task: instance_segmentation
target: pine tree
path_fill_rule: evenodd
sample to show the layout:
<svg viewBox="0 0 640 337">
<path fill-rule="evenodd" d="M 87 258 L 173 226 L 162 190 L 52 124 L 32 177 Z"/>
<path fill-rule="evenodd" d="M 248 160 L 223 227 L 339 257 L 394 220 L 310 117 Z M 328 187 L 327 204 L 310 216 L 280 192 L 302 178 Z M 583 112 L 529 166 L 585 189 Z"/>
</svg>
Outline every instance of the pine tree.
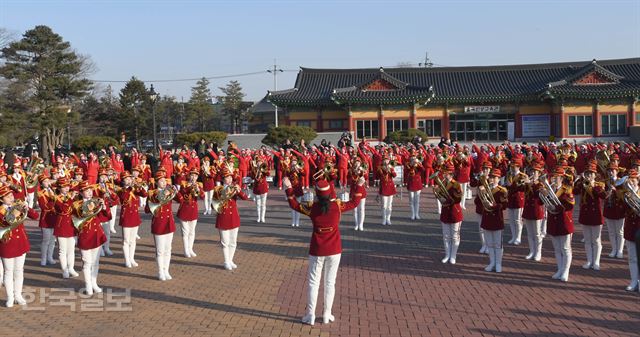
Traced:
<svg viewBox="0 0 640 337">
<path fill-rule="evenodd" d="M 196 82 L 196 86 L 192 87 L 191 92 L 191 96 L 189 102 L 188 120 L 189 124 L 198 124 L 192 129 L 202 132 L 206 132 L 206 125 L 209 124 L 213 116 L 213 108 L 211 104 L 211 91 L 208 87 L 210 83 L 205 77 Z"/>
<path fill-rule="evenodd" d="M 243 102 L 245 95 L 242 91 L 242 87 L 238 81 L 230 81 L 226 87 L 218 87 L 223 92 L 224 96 L 218 96 L 218 100 L 222 105 L 222 113 L 232 121 L 232 129 L 233 133 L 238 133 L 242 122 L 248 120 L 250 117 L 249 105 Z"/>
<path fill-rule="evenodd" d="M 118 119 L 119 124 L 118 131 L 126 133 L 128 139 L 134 139 L 136 143 L 136 147 L 140 149 L 140 140 L 143 135 L 148 135 L 148 130 L 151 129 L 145 126 L 151 124 L 147 122 L 151 117 L 149 106 L 149 98 L 148 91 L 144 83 L 133 76 L 121 90 L 119 96 L 120 108 L 120 113 Z M 133 128 L 133 134 L 129 134 Z"/>
</svg>

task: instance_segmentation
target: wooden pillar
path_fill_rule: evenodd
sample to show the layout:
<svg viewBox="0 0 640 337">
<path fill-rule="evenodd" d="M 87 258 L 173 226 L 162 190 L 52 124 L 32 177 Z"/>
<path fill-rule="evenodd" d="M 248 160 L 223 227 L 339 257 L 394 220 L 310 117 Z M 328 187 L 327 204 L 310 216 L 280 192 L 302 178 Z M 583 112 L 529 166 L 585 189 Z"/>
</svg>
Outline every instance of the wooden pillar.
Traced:
<svg viewBox="0 0 640 337">
<path fill-rule="evenodd" d="M 355 132 L 355 128 L 354 123 L 352 109 L 351 105 L 348 105 L 348 128 L 349 132 Z"/>
<path fill-rule="evenodd" d="M 417 129 L 417 103 L 413 103 L 410 115 L 409 128 Z"/>
<path fill-rule="evenodd" d="M 443 120 L 442 131 L 442 135 L 445 137 L 450 139 L 449 120 L 448 107 L 448 103 L 446 103 L 444 108 L 442 122 Z"/>
<path fill-rule="evenodd" d="M 284 112 L 285 117 L 284 119 L 285 125 L 290 126 L 291 124 L 289 110 L 287 107 Z"/>
<path fill-rule="evenodd" d="M 316 119 L 317 128 L 316 128 L 318 132 L 323 132 L 324 130 L 322 114 L 322 108 L 318 108 L 317 111 L 317 121 Z"/>
<path fill-rule="evenodd" d="M 592 126 L 593 126 L 592 135 L 595 137 L 599 137 L 601 136 L 601 132 L 599 116 L 599 101 L 595 101 L 593 105 L 593 109 L 592 116 L 593 121 Z"/>
<path fill-rule="evenodd" d="M 568 132 L 565 132 L 564 122 L 565 118 L 564 111 L 564 101 L 560 101 L 559 114 L 559 118 L 557 118 L 557 130 L 556 135 L 560 138 L 564 138 Z"/>
<path fill-rule="evenodd" d="M 522 136 L 522 123 L 520 111 L 520 102 L 516 102 L 515 105 L 515 115 L 514 119 L 515 127 L 515 138 L 521 138 Z"/>
<path fill-rule="evenodd" d="M 386 136 L 386 127 L 384 117 L 384 111 L 381 104 L 379 107 L 378 117 L 379 127 L 379 141 L 383 141 Z"/>
<path fill-rule="evenodd" d="M 638 100 L 638 98 L 634 98 L 630 100 L 628 123 L 627 127 L 632 126 L 639 122 L 640 122 L 640 121 L 636 120 L 636 104 Z"/>
</svg>

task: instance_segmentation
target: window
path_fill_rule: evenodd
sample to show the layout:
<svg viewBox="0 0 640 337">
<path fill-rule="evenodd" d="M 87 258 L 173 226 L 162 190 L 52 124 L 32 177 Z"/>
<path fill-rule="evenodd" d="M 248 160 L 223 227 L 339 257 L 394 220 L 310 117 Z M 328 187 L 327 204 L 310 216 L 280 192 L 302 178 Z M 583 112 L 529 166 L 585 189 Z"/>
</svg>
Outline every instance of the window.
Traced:
<svg viewBox="0 0 640 337">
<path fill-rule="evenodd" d="M 601 116 L 602 126 L 602 135 L 617 135 L 626 134 L 627 130 L 626 129 L 626 114 L 613 114 L 611 115 L 605 115 Z"/>
<path fill-rule="evenodd" d="M 387 119 L 386 124 L 387 129 L 386 130 L 387 134 L 391 133 L 391 132 L 404 130 L 408 129 L 408 120 L 388 120 Z"/>
<path fill-rule="evenodd" d="M 592 116 L 569 116 L 569 136 L 587 135 L 591 135 L 593 130 L 592 123 Z"/>
<path fill-rule="evenodd" d="M 377 120 L 356 120 L 356 136 L 358 139 L 369 138 L 379 138 L 379 125 Z"/>
<path fill-rule="evenodd" d="M 441 120 L 439 119 L 428 119 L 426 120 L 418 120 L 417 123 L 417 128 L 422 131 L 426 133 L 429 137 L 440 137 L 441 135 Z"/>
<path fill-rule="evenodd" d="M 334 130 L 342 130 L 344 127 L 344 120 L 329 120 L 329 123 L 328 128 Z"/>
<path fill-rule="evenodd" d="M 311 121 L 307 120 L 298 120 L 300 121 L 296 121 L 296 126 L 300 126 L 311 127 Z"/>
</svg>

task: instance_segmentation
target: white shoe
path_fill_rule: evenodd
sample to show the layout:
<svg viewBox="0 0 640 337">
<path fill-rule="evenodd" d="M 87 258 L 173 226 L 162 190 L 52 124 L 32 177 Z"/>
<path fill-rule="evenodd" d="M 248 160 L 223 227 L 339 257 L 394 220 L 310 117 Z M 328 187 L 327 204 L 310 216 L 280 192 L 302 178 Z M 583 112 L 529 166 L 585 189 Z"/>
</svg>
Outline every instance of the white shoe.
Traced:
<svg viewBox="0 0 640 337">
<path fill-rule="evenodd" d="M 93 286 L 93 291 L 96 293 L 102 293 L 103 289 L 102 291 L 102 288 L 101 288 L 96 285 Z"/>
<path fill-rule="evenodd" d="M 588 262 L 589 263 L 587 263 L 583 265 L 582 266 L 583 269 L 590 269 L 592 266 L 592 264 Z"/>
<path fill-rule="evenodd" d="M 593 264 L 592 269 L 593 267 L 593 270 L 597 271 L 601 271 L 599 270 L 601 269 L 599 264 Z"/>
<path fill-rule="evenodd" d="M 449 259 L 449 263 L 453 265 L 457 264 L 456 263 L 456 259 L 452 257 L 452 258 Z"/>
<path fill-rule="evenodd" d="M 449 262 L 450 258 L 451 257 L 447 256 L 440 261 L 444 264 L 448 262 Z"/>
<path fill-rule="evenodd" d="M 197 257 L 196 253 L 192 250 L 190 252 L 191 257 Z"/>
<path fill-rule="evenodd" d="M 525 258 L 525 259 L 530 260 L 534 257 L 534 253 L 529 253 Z"/>
<path fill-rule="evenodd" d="M 492 264 L 488 265 L 487 265 L 484 270 L 487 272 L 489 272 L 493 271 L 493 270 L 495 267 L 495 265 L 490 265 Z"/>
<path fill-rule="evenodd" d="M 623 252 L 619 252 L 616 254 L 616 258 L 621 259 L 623 258 Z"/>
<path fill-rule="evenodd" d="M 169 271 L 165 272 L 165 276 L 166 280 L 172 280 L 172 276 L 167 272 Z"/>
<path fill-rule="evenodd" d="M 487 248 L 486 246 L 482 246 L 480 250 L 479 251 L 480 254 L 486 254 L 487 252 Z"/>
<path fill-rule="evenodd" d="M 70 271 L 69 269 L 69 273 L 71 277 L 78 277 L 79 275 L 75 270 L 71 269 Z"/>
<path fill-rule="evenodd" d="M 140 240 L 142 238 L 138 235 L 136 235 L 136 240 Z"/>
<path fill-rule="evenodd" d="M 635 281 L 631 283 L 624 289 L 627 291 L 633 292 L 639 289 L 639 285 L 638 281 Z"/>
<path fill-rule="evenodd" d="M 416 220 L 420 220 L 422 218 L 418 215 L 416 215 Z"/>
<path fill-rule="evenodd" d="M 190 258 L 191 256 L 192 255 L 188 252 L 184 252 L 186 253 L 184 254 L 186 258 Z"/>
<path fill-rule="evenodd" d="M 160 273 L 159 276 L 159 280 L 162 281 L 166 281 L 167 279 L 164 273 Z"/>
<path fill-rule="evenodd" d="M 14 303 L 14 299 L 12 298 L 8 298 L 6 302 L 6 307 L 9 308 L 13 307 Z"/>
<path fill-rule="evenodd" d="M 512 239 L 508 241 L 508 244 L 514 244 L 515 240 L 516 239 Z"/>
<path fill-rule="evenodd" d="M 299 224 L 296 224 L 295 227 L 299 227 Z"/>
<path fill-rule="evenodd" d="M 359 230 L 359 227 L 357 226 L 355 226 L 354 230 L 357 231 Z"/>
<path fill-rule="evenodd" d="M 47 265 L 47 261 L 45 260 L 41 260 L 40 265 L 42 266 L 46 266 Z"/>
<path fill-rule="evenodd" d="M 232 264 L 226 263 L 224 263 L 224 269 L 227 270 L 231 270 L 234 268 L 230 265 Z"/>
<path fill-rule="evenodd" d="M 132 268 L 132 264 L 130 262 L 126 262 L 125 265 L 126 268 Z"/>
<path fill-rule="evenodd" d="M 67 270 L 63 271 L 62 277 L 65 279 L 68 279 L 70 276 L 69 271 L 65 271 Z"/>
<path fill-rule="evenodd" d="M 294 225 L 292 222 L 291 227 L 295 227 L 295 223 Z"/>
<path fill-rule="evenodd" d="M 15 297 L 15 301 L 17 304 L 22 306 L 27 304 L 27 301 L 21 296 L 23 295 L 19 295 Z"/>
<path fill-rule="evenodd" d="M 521 241 L 517 240 L 516 240 L 512 243 L 517 246 L 521 244 Z"/>
<path fill-rule="evenodd" d="M 100 249 L 100 257 L 104 257 L 105 255 L 104 250 L 102 249 Z"/>
<path fill-rule="evenodd" d="M 312 325 L 312 327 L 315 323 L 315 316 L 310 314 L 308 314 L 304 316 L 301 321 L 305 324 Z"/>
<path fill-rule="evenodd" d="M 107 251 L 106 249 L 106 255 L 111 256 L 115 255 L 114 254 L 109 248 Z"/>
<path fill-rule="evenodd" d="M 111 228 L 110 231 L 112 234 L 116 234 L 118 232 L 114 229 L 116 228 Z"/>
<path fill-rule="evenodd" d="M 329 324 L 329 323 L 334 321 L 335 319 L 335 317 L 333 315 L 329 314 L 324 314 L 323 317 L 323 324 Z"/>
<path fill-rule="evenodd" d="M 569 275 L 564 275 L 559 278 L 560 280 L 560 281 L 564 282 L 568 282 L 569 277 L 567 276 Z"/>
<path fill-rule="evenodd" d="M 612 251 L 608 256 L 611 258 L 615 258 L 617 254 L 615 251 Z"/>
<path fill-rule="evenodd" d="M 131 263 L 132 267 L 138 267 L 139 266 L 137 262 L 132 260 Z"/>
<path fill-rule="evenodd" d="M 552 279 L 559 279 L 561 275 L 562 272 L 561 271 L 557 271 L 552 277 Z"/>
<path fill-rule="evenodd" d="M 415 216 L 411 216 L 410 220 L 411 218 L 411 220 L 415 220 Z"/>
<path fill-rule="evenodd" d="M 92 296 L 93 295 L 93 291 L 92 287 L 87 287 L 89 288 L 85 288 L 85 294 L 89 296 Z"/>
<path fill-rule="evenodd" d="M 232 269 L 237 269 L 238 267 L 234 262 L 230 262 L 230 267 L 231 265 Z"/>
<path fill-rule="evenodd" d="M 48 264 L 53 265 L 57 264 L 57 261 L 53 259 L 49 259 L 51 260 L 48 260 Z"/>
</svg>

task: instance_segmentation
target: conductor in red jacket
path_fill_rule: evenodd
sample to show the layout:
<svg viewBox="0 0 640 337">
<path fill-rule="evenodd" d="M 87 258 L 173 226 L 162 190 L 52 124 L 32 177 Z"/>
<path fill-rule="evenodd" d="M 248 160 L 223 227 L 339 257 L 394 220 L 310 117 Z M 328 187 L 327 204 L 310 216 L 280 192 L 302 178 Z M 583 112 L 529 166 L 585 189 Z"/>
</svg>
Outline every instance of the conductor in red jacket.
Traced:
<svg viewBox="0 0 640 337">
<path fill-rule="evenodd" d="M 340 261 L 342 251 L 339 227 L 340 219 L 343 212 L 356 208 L 362 196 L 358 193 L 351 195 L 352 199 L 345 203 L 330 196 L 331 190 L 329 184 L 324 180 L 318 181 L 316 187 L 317 202 L 300 204 L 294 196 L 292 186 L 288 178 L 283 178 L 283 184 L 286 189 L 287 198 L 291 208 L 310 217 L 313 227 L 309 253 L 308 286 L 308 302 L 305 315 L 302 319 L 303 323 L 313 325 L 315 321 L 315 310 L 320 280 L 324 269 L 324 300 L 323 323 L 327 324 L 333 321 L 332 306 L 335 294 L 335 282 Z M 357 181 L 361 187 L 364 183 L 364 177 Z"/>
</svg>

